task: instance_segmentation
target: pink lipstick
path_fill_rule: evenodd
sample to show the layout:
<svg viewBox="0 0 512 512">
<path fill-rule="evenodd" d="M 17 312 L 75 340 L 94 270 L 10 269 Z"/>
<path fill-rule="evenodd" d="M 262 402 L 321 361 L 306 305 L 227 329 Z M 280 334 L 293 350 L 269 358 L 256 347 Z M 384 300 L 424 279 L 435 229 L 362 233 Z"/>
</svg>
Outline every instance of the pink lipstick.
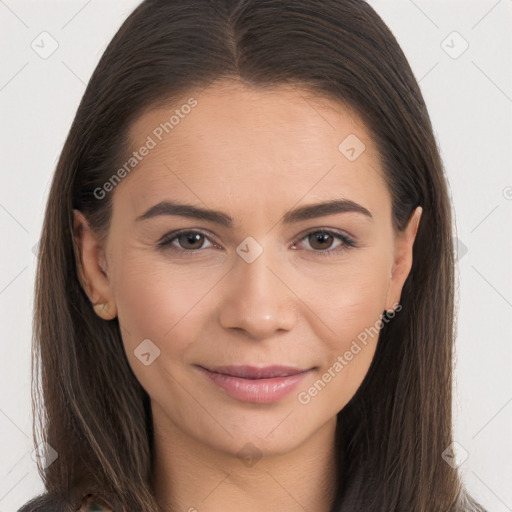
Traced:
<svg viewBox="0 0 512 512">
<path fill-rule="evenodd" d="M 302 379 L 314 369 L 303 369 L 295 367 L 276 365 L 263 367 L 243 366 L 221 366 L 209 368 L 198 366 L 199 370 L 216 385 L 232 397 L 240 401 L 258 403 L 273 403 L 279 401 L 294 389 Z"/>
</svg>

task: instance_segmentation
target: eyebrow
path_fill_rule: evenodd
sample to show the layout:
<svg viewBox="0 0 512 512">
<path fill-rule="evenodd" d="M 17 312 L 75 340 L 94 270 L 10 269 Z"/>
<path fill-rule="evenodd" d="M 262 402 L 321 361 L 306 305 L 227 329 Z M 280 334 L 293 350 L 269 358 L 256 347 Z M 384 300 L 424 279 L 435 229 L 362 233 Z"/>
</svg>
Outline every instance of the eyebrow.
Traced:
<svg viewBox="0 0 512 512">
<path fill-rule="evenodd" d="M 141 221 L 164 215 L 170 215 L 187 217 L 212 222 L 228 228 L 233 227 L 233 218 L 222 211 L 201 208 L 193 205 L 179 203 L 171 201 L 162 201 L 152 207 L 143 214 L 137 217 L 136 221 Z M 362 214 L 373 221 L 373 217 L 369 210 L 354 201 L 347 199 L 338 199 L 329 201 L 301 207 L 287 212 L 283 217 L 283 224 L 290 224 L 329 215 L 349 212 Z"/>
</svg>

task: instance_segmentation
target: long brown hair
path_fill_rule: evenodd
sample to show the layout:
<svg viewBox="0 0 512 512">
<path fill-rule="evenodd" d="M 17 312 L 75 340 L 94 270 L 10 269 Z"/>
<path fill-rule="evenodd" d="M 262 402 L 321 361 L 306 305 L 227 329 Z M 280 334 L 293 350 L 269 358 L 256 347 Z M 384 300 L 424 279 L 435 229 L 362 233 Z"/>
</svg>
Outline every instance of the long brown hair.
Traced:
<svg viewBox="0 0 512 512">
<path fill-rule="evenodd" d="M 454 266 L 451 211 L 443 167 L 424 100 L 409 65 L 393 34 L 369 4 L 362 0 L 145 0 L 134 10 L 108 45 L 88 84 L 58 162 L 50 191 L 39 248 L 35 301 L 33 357 L 34 444 L 46 441 L 59 455 L 47 468 L 38 467 L 47 492 L 26 504 L 21 511 L 76 510 L 83 495 L 94 491 L 114 503 L 117 510 L 159 512 L 151 487 L 152 422 L 148 396 L 132 372 L 124 352 L 118 320 L 104 321 L 95 314 L 79 280 L 73 241 L 73 209 L 81 210 L 98 233 L 108 234 L 112 194 L 98 201 L 97 193 L 119 167 L 130 150 L 128 127 L 145 109 L 206 87 L 215 80 L 236 79 L 257 88 L 291 84 L 351 106 L 362 118 L 378 145 L 392 201 L 393 227 L 402 231 L 416 206 L 422 206 L 423 212 L 413 251 L 413 266 L 402 291 L 400 314 L 382 328 L 373 362 L 357 393 L 338 415 L 336 444 L 340 454 L 337 497 L 331 511 L 415 512 L 483 510 L 465 491 L 457 470 L 443 460 L 442 453 L 452 442 L 452 366 L 454 335 Z"/>
</svg>

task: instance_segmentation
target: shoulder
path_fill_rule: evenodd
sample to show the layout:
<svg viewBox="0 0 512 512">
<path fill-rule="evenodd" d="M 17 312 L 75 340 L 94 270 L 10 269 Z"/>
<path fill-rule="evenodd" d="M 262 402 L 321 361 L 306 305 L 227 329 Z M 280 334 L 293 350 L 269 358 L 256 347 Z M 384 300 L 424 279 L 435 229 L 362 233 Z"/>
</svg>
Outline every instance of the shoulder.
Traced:
<svg viewBox="0 0 512 512">
<path fill-rule="evenodd" d="M 111 504 L 104 499 L 96 495 L 90 494 L 84 496 L 80 508 L 73 508 L 70 504 L 57 497 L 46 494 L 42 494 L 32 499 L 23 505 L 17 512 L 115 512 Z"/>
<path fill-rule="evenodd" d="M 81 507 L 77 512 L 113 512 L 113 506 L 105 500 L 95 495 L 90 494 L 85 496 Z"/>
<path fill-rule="evenodd" d="M 17 512 L 74 512 L 70 504 L 57 497 L 45 493 L 33 498 L 22 506 Z"/>
</svg>

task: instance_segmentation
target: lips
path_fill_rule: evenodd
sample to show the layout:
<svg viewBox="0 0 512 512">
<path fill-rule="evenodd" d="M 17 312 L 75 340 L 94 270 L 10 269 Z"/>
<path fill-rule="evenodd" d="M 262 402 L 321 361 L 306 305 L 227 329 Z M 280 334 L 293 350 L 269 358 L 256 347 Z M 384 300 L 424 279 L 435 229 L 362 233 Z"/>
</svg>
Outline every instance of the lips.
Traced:
<svg viewBox="0 0 512 512">
<path fill-rule="evenodd" d="M 218 366 L 210 368 L 196 365 L 198 371 L 219 389 L 234 399 L 243 402 L 266 404 L 278 402 L 283 399 L 297 387 L 301 381 L 318 368 L 302 369 L 297 367 L 274 365 L 264 367 L 244 366 Z"/>
<path fill-rule="evenodd" d="M 308 370 L 295 367 L 279 365 L 269 366 L 260 368 L 251 366 L 222 366 L 209 368 L 203 367 L 209 371 L 225 375 L 247 379 L 266 379 L 280 377 L 286 377 L 305 372 Z"/>
</svg>

